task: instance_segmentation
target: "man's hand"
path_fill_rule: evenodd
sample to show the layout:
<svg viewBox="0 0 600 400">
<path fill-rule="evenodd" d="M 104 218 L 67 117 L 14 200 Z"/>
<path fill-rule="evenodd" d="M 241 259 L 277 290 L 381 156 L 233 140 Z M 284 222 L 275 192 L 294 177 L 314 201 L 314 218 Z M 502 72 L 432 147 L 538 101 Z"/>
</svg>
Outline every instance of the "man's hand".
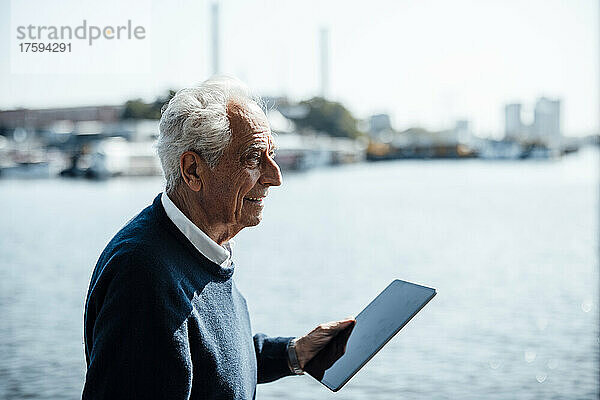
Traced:
<svg viewBox="0 0 600 400">
<path fill-rule="evenodd" d="M 300 368 L 304 369 L 305 365 L 332 339 L 342 331 L 352 325 L 356 322 L 354 318 L 347 318 L 347 319 L 325 323 L 318 326 L 309 333 L 296 340 L 295 347 L 298 361 Z"/>
</svg>

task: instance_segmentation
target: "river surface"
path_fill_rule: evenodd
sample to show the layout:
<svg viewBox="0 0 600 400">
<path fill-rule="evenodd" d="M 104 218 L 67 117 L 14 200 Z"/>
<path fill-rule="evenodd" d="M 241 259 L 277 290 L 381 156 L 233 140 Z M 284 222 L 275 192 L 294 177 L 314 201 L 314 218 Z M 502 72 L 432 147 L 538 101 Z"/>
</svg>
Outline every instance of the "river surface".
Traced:
<svg viewBox="0 0 600 400">
<path fill-rule="evenodd" d="M 599 396 L 598 223 L 598 151 L 586 150 L 558 161 L 488 162 L 481 160 L 455 161 L 403 161 L 354 165 L 284 175 L 284 186 L 271 189 L 261 225 L 239 233 L 234 250 L 236 283 L 247 299 L 254 330 L 276 336 L 301 335 L 321 322 L 357 314 L 395 278 L 435 287 L 439 294 L 338 393 L 333 393 L 308 376 L 287 378 L 258 387 L 257 399 L 593 399 Z M 84 380 L 83 309 L 89 278 L 98 256 L 113 234 L 161 191 L 161 178 L 119 179 L 101 182 L 59 180 L 0 181 L 0 399 L 79 399 Z"/>
</svg>

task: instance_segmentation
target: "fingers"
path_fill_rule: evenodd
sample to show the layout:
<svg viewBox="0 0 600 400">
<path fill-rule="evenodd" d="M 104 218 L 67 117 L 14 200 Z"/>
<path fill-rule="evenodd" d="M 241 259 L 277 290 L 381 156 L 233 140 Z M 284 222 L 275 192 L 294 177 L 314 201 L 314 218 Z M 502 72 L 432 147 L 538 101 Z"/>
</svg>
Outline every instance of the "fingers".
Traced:
<svg viewBox="0 0 600 400">
<path fill-rule="evenodd" d="M 299 362 L 302 368 L 307 361 L 311 359 L 332 340 L 336 340 L 332 345 L 328 352 L 327 359 L 333 363 L 344 354 L 346 345 L 351 332 L 356 321 L 352 316 L 345 319 L 324 323 L 319 325 L 308 334 L 298 339 L 296 343 L 296 350 Z"/>
<path fill-rule="evenodd" d="M 331 321 L 326 323 L 321 324 L 315 328 L 314 333 L 320 333 L 325 334 L 328 336 L 336 334 L 340 331 L 345 329 L 355 324 L 356 320 L 353 318 L 347 318 L 347 319 L 335 321 Z"/>
<path fill-rule="evenodd" d="M 330 322 L 327 324 L 331 324 L 331 329 L 336 330 L 341 330 L 346 328 L 351 325 L 352 325 L 357 321 L 352 317 L 350 317 L 343 320 L 336 321 Z"/>
</svg>

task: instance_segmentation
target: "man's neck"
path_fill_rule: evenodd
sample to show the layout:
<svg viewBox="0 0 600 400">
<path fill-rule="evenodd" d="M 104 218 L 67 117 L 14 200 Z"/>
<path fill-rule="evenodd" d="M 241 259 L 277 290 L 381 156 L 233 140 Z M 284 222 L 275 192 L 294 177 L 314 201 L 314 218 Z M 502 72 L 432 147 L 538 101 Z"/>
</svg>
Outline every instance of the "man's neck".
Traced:
<svg viewBox="0 0 600 400">
<path fill-rule="evenodd" d="M 166 194 L 170 199 L 185 216 L 215 242 L 220 245 L 227 242 L 237 234 L 241 229 L 233 228 L 224 223 L 220 223 L 209 219 L 204 207 L 200 193 L 187 190 L 180 185 Z"/>
</svg>

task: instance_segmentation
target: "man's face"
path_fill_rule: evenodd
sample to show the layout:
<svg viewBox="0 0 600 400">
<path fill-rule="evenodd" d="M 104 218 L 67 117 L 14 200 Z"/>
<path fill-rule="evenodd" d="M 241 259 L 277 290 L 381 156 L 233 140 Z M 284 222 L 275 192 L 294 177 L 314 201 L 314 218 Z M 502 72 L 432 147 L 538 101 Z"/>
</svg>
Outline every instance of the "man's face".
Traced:
<svg viewBox="0 0 600 400">
<path fill-rule="evenodd" d="M 267 195 L 269 186 L 281 186 L 281 176 L 279 168 L 273 159 L 273 144 L 270 127 L 265 115 L 257 105 L 240 105 L 236 103 L 230 103 L 227 108 L 232 134 L 231 140 L 217 164 L 203 184 L 206 204 L 214 222 L 226 224 L 233 228 L 242 228 L 256 225 L 261 221 L 264 204 L 264 199 Z"/>
</svg>

